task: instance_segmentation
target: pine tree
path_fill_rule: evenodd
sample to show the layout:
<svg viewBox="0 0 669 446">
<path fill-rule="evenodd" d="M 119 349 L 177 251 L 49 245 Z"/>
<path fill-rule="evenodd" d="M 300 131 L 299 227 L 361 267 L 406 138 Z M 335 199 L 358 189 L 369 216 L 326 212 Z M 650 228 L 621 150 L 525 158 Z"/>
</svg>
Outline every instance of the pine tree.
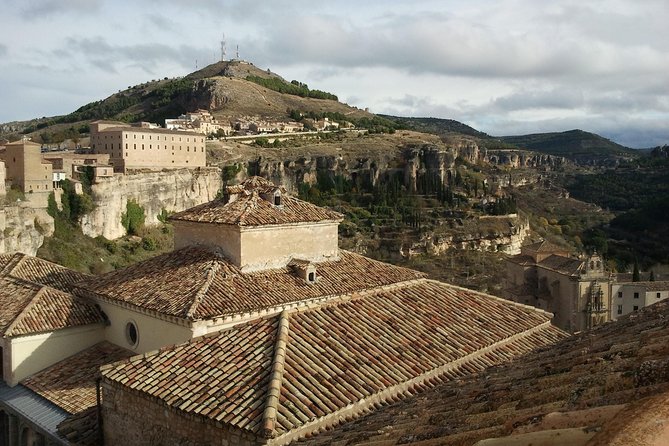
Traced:
<svg viewBox="0 0 669 446">
<path fill-rule="evenodd" d="M 634 282 L 639 282 L 640 280 L 640 275 L 638 262 L 635 258 L 633 273 L 632 280 Z"/>
</svg>

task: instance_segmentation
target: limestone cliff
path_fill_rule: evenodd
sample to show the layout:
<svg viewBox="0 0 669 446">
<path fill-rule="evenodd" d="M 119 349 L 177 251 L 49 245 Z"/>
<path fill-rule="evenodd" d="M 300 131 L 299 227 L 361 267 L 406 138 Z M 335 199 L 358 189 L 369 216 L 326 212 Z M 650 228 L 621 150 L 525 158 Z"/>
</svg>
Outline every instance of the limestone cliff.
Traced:
<svg viewBox="0 0 669 446">
<path fill-rule="evenodd" d="M 54 223 L 53 218 L 48 215 L 45 209 L 19 205 L 3 207 L 0 211 L 0 228 L 2 231 L 0 234 L 0 252 L 4 253 L 11 252 L 21 252 L 31 255 L 36 255 L 37 251 L 42 244 L 45 236 L 52 236 L 54 229 Z"/>
<path fill-rule="evenodd" d="M 116 175 L 112 178 L 104 179 L 92 186 L 92 191 L 95 209 L 82 218 L 81 225 L 84 234 L 93 237 L 101 235 L 109 239 L 114 239 L 125 235 L 125 230 L 121 223 L 121 216 L 126 210 L 127 201 L 133 200 L 143 207 L 146 216 L 145 225 L 159 224 L 157 217 L 163 209 L 173 213 L 214 199 L 221 186 L 220 170 L 216 168 L 194 169 L 166 170 L 158 172 L 145 172 L 126 175 Z"/>
</svg>

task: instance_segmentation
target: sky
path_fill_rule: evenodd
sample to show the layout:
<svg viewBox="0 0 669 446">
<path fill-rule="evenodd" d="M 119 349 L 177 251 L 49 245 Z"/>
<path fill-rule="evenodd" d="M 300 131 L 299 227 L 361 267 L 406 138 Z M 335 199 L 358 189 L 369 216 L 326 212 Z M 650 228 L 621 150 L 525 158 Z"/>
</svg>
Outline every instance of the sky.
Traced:
<svg viewBox="0 0 669 446">
<path fill-rule="evenodd" d="M 153 79 L 185 75 L 221 58 L 221 41 L 225 35 L 227 58 L 239 57 L 291 80 L 296 79 L 314 88 L 336 93 L 341 101 L 376 113 L 454 119 L 494 136 L 571 130 L 576 128 L 593 132 L 630 147 L 650 147 L 669 143 L 669 0 L 383 0 L 319 2 L 296 0 L 0 0 L 0 122 L 66 114 L 91 101 L 103 99 L 117 91 Z"/>
</svg>

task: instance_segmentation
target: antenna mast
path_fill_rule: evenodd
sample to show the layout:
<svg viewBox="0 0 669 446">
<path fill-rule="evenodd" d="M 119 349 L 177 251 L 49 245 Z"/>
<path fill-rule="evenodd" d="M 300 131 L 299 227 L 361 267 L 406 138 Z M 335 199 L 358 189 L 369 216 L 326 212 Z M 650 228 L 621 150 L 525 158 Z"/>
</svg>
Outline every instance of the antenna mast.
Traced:
<svg viewBox="0 0 669 446">
<path fill-rule="evenodd" d="M 239 60 L 239 45 L 236 45 L 236 59 Z"/>
<path fill-rule="evenodd" d="M 221 47 L 221 61 L 225 61 L 226 57 L 226 52 L 227 54 L 226 48 L 226 44 L 225 35 L 223 32 L 221 43 L 220 41 Z"/>
</svg>

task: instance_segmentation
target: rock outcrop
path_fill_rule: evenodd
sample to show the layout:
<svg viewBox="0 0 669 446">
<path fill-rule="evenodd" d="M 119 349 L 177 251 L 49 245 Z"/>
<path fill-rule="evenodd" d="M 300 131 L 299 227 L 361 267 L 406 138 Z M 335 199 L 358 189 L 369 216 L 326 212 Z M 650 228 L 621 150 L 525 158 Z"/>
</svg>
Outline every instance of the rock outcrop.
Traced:
<svg viewBox="0 0 669 446">
<path fill-rule="evenodd" d="M 201 168 L 197 169 L 166 170 L 158 172 L 145 172 L 126 175 L 116 175 L 112 178 L 104 179 L 92 186 L 92 190 L 95 209 L 82 218 L 81 225 L 84 234 L 93 237 L 101 235 L 109 239 L 114 239 L 125 235 L 125 229 L 121 223 L 122 214 L 126 211 L 128 201 L 133 200 L 144 209 L 146 225 L 154 225 L 159 223 L 158 216 L 164 210 L 171 212 L 180 211 L 214 199 L 222 185 L 221 174 L 219 168 Z"/>
<path fill-rule="evenodd" d="M 13 206 L 6 206 L 0 210 L 0 252 L 4 253 L 11 252 L 22 252 L 29 255 L 36 255 L 37 251 L 42 244 L 45 237 L 53 235 L 54 229 L 54 222 L 53 218 L 49 216 L 44 208 L 35 208 L 28 206 L 17 205 Z"/>
</svg>

